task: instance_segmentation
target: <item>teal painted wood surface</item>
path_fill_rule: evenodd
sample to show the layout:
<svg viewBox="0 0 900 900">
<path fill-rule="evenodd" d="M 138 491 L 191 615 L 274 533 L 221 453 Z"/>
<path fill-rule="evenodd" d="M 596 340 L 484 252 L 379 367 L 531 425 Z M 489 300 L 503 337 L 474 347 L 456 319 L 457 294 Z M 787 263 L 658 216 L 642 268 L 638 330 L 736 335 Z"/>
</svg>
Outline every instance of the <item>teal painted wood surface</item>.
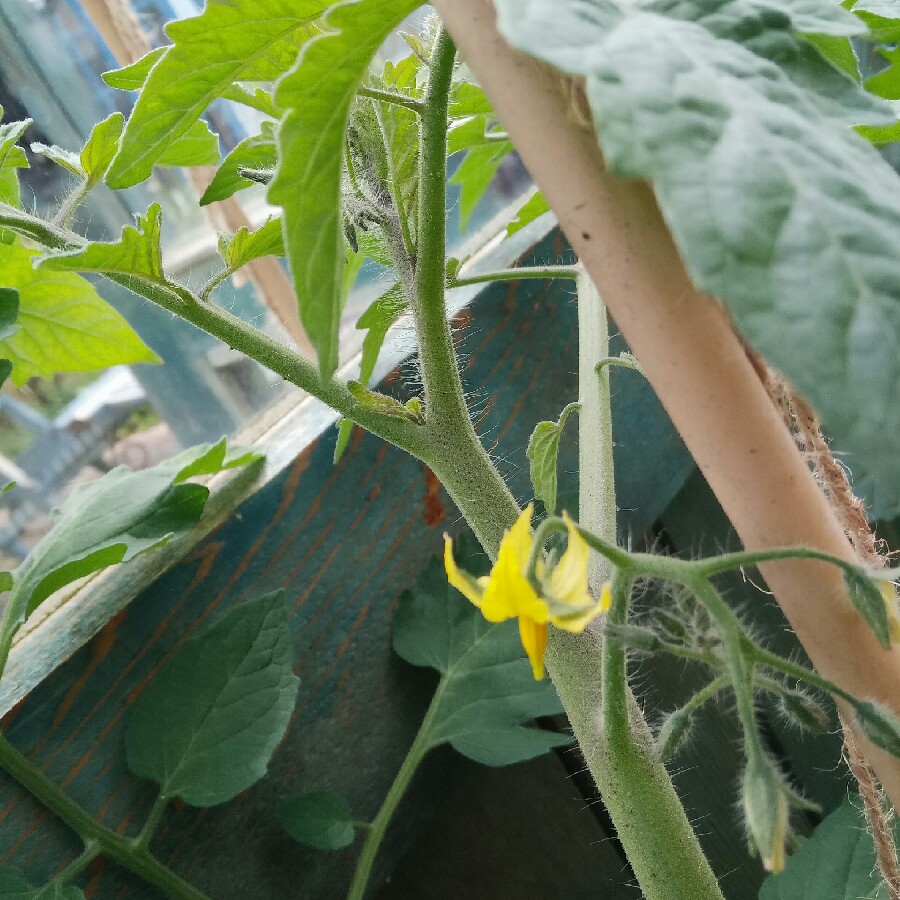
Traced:
<svg viewBox="0 0 900 900">
<path fill-rule="evenodd" d="M 286 794 L 315 790 L 342 790 L 362 817 L 373 815 L 410 743 L 434 682 L 428 673 L 409 668 L 390 652 L 390 621 L 397 594 L 414 580 L 428 556 L 439 549 L 442 531 L 461 528 L 460 517 L 423 465 L 368 435 L 357 433 L 340 465 L 332 467 L 333 430 L 304 450 L 281 477 L 241 506 L 234 517 L 149 588 L 80 652 L 54 673 L 5 719 L 8 738 L 103 822 L 123 833 L 135 833 L 152 800 L 152 786 L 133 778 L 124 767 L 121 741 L 128 705 L 180 644 L 240 600 L 283 586 L 294 603 L 292 622 L 301 687 L 292 726 L 275 756 L 268 777 L 236 801 L 207 811 L 180 806 L 171 810 L 153 846 L 163 860 L 216 898 L 338 897 L 347 885 L 355 850 L 325 855 L 300 849 L 281 833 L 274 812 Z M 520 499 L 530 498 L 525 445 L 536 421 L 554 417 L 575 396 L 575 309 L 568 285 L 526 283 L 487 289 L 472 310 L 457 316 L 457 334 L 478 427 Z M 662 511 L 689 471 L 690 463 L 650 391 L 634 372 L 614 372 L 618 469 L 625 530 L 638 534 Z M 74 837 L 6 780 L 0 778 L 0 856 L 40 882 L 77 852 Z M 443 776 L 420 779 L 382 856 L 381 878 L 420 827 L 440 792 L 466 790 Z M 98 861 L 85 874 L 86 893 L 91 898 L 153 897 L 153 891 L 113 866 Z M 565 440 L 561 460 L 564 490 L 572 496 L 576 448 L 572 438 Z M 534 252 L 543 261 L 562 250 L 550 240 Z M 584 835 L 584 854 L 605 837 L 594 830 Z M 386 388 L 400 390 L 401 378 L 392 376 Z M 412 362 L 400 374 L 415 374 Z"/>
</svg>

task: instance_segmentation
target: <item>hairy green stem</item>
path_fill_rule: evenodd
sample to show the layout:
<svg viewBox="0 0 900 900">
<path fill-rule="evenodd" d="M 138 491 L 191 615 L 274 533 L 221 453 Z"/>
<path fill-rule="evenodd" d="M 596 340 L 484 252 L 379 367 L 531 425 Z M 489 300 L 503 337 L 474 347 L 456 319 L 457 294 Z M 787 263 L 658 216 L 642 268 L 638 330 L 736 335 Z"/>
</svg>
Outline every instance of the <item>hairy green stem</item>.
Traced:
<svg viewBox="0 0 900 900">
<path fill-rule="evenodd" d="M 0 735 L 0 767 L 84 840 L 86 850 L 93 846 L 101 853 L 156 887 L 167 896 L 179 900 L 209 900 L 203 893 L 183 879 L 131 839 L 125 838 L 102 825 L 47 777 L 29 760 L 15 749 L 4 736 Z"/>
<path fill-rule="evenodd" d="M 145 849 L 149 848 L 150 843 L 161 823 L 164 814 L 169 802 L 169 798 L 160 793 L 156 798 L 150 811 L 143 827 L 135 840 L 135 846 Z"/>
<path fill-rule="evenodd" d="M 96 841 L 90 841 L 85 843 L 84 851 L 70 863 L 67 865 L 51 879 L 53 883 L 61 886 L 66 884 L 82 871 L 96 859 L 102 853 L 102 849 Z"/>
<path fill-rule="evenodd" d="M 553 266 L 526 266 L 476 274 L 459 278 L 453 278 L 448 281 L 447 287 L 452 289 L 464 286 L 501 281 L 512 281 L 542 279 L 573 279 L 577 277 L 578 271 L 577 267 Z"/>
<path fill-rule="evenodd" d="M 439 686 L 431 702 L 413 742 L 384 800 L 375 817 L 368 827 L 362 850 L 358 858 L 353 877 L 346 900 L 363 900 L 377 854 L 391 820 L 417 769 L 428 750 L 427 736 L 441 696 L 441 686 Z"/>
<path fill-rule="evenodd" d="M 445 304 L 446 192 L 447 137 L 449 95 L 455 58 L 455 47 L 448 33 L 440 29 L 431 58 L 425 99 L 426 107 L 421 120 L 421 145 L 419 167 L 418 233 L 413 311 L 420 348 L 420 358 L 425 391 L 426 418 L 430 426 L 439 428 L 446 433 L 461 427 L 470 427 Z"/>
<path fill-rule="evenodd" d="M 379 89 L 375 89 L 362 86 L 356 91 L 360 96 L 364 96 L 379 101 L 399 106 L 404 107 L 418 114 L 422 114 L 427 106 L 420 101 L 396 92 Z"/>
<path fill-rule="evenodd" d="M 576 635 L 551 628 L 546 661 L 582 753 L 609 812 L 646 900 L 722 900 L 722 895 L 662 762 L 654 754 L 652 734 L 628 685 L 625 648 L 620 640 L 605 638 L 595 628 Z M 609 356 L 605 311 L 592 283 L 579 281 L 579 366 L 582 408 L 579 415 L 581 522 L 586 531 L 597 532 L 593 547 L 602 554 L 591 563 L 591 588 L 596 592 L 612 572 L 612 564 L 626 564 L 613 575 L 613 602 L 607 618 L 613 624 L 625 624 L 633 575 L 628 570 L 630 556 L 616 547 L 616 518 L 611 411 L 607 367 L 598 380 L 597 364 Z M 563 520 L 549 521 L 544 532 L 548 536 Z"/>
</svg>

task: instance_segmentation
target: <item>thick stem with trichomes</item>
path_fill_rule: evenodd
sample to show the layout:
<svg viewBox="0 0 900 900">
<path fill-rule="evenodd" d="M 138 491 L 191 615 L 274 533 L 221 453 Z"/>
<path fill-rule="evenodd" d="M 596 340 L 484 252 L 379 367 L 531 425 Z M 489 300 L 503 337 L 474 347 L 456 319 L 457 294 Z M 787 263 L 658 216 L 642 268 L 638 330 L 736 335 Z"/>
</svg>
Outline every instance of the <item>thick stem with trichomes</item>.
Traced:
<svg viewBox="0 0 900 900">
<path fill-rule="evenodd" d="M 546 661 L 584 757 L 614 823 L 633 870 L 647 900 L 697 900 L 722 896 L 663 764 L 654 753 L 652 735 L 628 686 L 625 650 L 621 640 L 602 638 L 596 629 L 573 635 L 551 628 Z M 593 285 L 585 274 L 578 282 L 580 403 L 579 426 L 579 523 L 613 546 L 616 538 L 616 512 L 612 428 L 608 366 L 596 367 L 609 356 L 606 311 Z M 625 624 L 630 583 L 616 584 L 608 620 L 614 624 Z M 613 572 L 609 559 L 593 552 L 589 572 L 591 589 L 596 593 Z"/>
</svg>

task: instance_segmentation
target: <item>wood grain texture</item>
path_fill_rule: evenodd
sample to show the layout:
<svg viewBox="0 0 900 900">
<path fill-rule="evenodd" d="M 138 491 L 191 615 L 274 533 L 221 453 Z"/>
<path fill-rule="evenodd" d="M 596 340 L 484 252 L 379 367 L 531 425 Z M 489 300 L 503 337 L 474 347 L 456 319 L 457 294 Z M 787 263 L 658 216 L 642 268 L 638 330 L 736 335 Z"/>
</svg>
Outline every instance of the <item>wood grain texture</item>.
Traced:
<svg viewBox="0 0 900 900">
<path fill-rule="evenodd" d="M 279 830 L 274 811 L 282 797 L 311 790 L 337 790 L 346 794 L 361 818 L 373 815 L 408 747 L 434 682 L 433 674 L 409 668 L 390 651 L 390 622 L 396 596 L 415 579 L 428 557 L 439 549 L 442 531 L 461 528 L 458 514 L 422 465 L 369 435 L 356 432 L 340 465 L 332 466 L 333 429 L 304 449 L 288 467 L 173 568 L 153 583 L 82 649 L 44 681 L 4 720 L 9 739 L 107 825 L 123 833 L 135 834 L 152 800 L 151 786 L 128 775 L 123 763 L 123 729 L 128 707 L 177 647 L 237 602 L 282 587 L 293 601 L 292 627 L 301 686 L 296 712 L 267 778 L 233 802 L 209 810 L 171 809 L 153 846 L 163 860 L 216 898 L 340 897 L 346 888 L 356 850 L 325 854 L 298 848 Z M 520 499 L 530 498 L 525 447 L 536 420 L 554 418 L 575 395 L 575 307 L 567 286 L 529 282 L 486 289 L 472 309 L 455 317 L 466 382 L 480 431 Z M 613 373 L 620 500 L 626 530 L 638 534 L 661 513 L 690 470 L 690 462 L 649 389 L 634 372 Z M 0 779 L 0 861 L 20 866 L 35 882 L 47 877 L 77 849 L 71 835 L 5 779 Z M 404 805 L 381 870 L 383 876 L 444 791 L 466 793 L 466 784 L 442 777 L 422 780 Z M 98 861 L 84 879 L 88 898 L 151 898 L 155 892 L 110 865 Z M 575 441 L 563 439 L 561 492 L 574 492 Z M 404 377 L 415 379 L 414 363 L 406 363 L 382 385 L 402 398 Z M 544 263 L 565 250 L 553 239 L 537 247 L 532 257 Z M 535 824 L 545 833 L 552 823 Z"/>
</svg>

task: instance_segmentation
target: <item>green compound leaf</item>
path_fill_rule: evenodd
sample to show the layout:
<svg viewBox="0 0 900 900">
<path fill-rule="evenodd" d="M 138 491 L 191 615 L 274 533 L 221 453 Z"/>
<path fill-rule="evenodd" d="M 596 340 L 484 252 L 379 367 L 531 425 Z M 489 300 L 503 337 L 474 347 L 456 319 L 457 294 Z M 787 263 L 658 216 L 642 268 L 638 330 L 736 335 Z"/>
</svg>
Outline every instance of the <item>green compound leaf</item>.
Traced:
<svg viewBox="0 0 900 900">
<path fill-rule="evenodd" d="M 117 152 L 124 124 L 124 116 L 117 111 L 94 126 L 80 154 L 79 161 L 90 188 L 103 181 Z"/>
<path fill-rule="evenodd" d="M 38 260 L 39 271 L 75 271 L 132 276 L 163 286 L 171 287 L 175 284 L 168 279 L 163 269 L 160 239 L 162 216 L 160 205 L 154 202 L 145 215 L 136 215 L 136 227 L 125 226 L 118 242 L 90 242 L 77 250 L 49 251 Z"/>
<path fill-rule="evenodd" d="M 555 515 L 557 494 L 557 464 L 559 444 L 566 421 L 572 412 L 580 410 L 580 403 L 571 403 L 564 408 L 557 422 L 543 421 L 537 424 L 530 438 L 526 453 L 530 463 L 530 474 L 536 497 L 542 501 L 548 515 Z"/>
<path fill-rule="evenodd" d="M 271 92 L 258 86 L 252 93 L 241 84 L 233 84 L 222 93 L 222 98 L 254 109 L 274 119 L 280 118 L 281 112 L 274 103 Z"/>
<path fill-rule="evenodd" d="M 312 26 L 327 5 L 321 0 L 210 0 L 199 16 L 169 24 L 165 31 L 174 43 L 148 65 L 143 62 L 138 72 L 129 71 L 130 79 L 144 73 L 146 81 L 125 129 L 120 150 L 107 177 L 110 186 L 117 189 L 128 187 L 145 180 L 171 144 L 189 131 L 210 104 L 229 89 L 235 81 L 272 81 L 293 65 L 299 48 L 313 33 Z"/>
<path fill-rule="evenodd" d="M 467 227 L 470 217 L 487 190 L 502 162 L 512 149 L 512 144 L 508 141 L 494 141 L 475 146 L 468 151 L 449 181 L 460 186 L 460 221 L 463 231 Z"/>
<path fill-rule="evenodd" d="M 876 635 L 880 644 L 886 649 L 891 649 L 891 632 L 888 614 L 882 594 L 873 579 L 864 573 L 848 568 L 844 573 L 844 579 L 852 604 Z"/>
<path fill-rule="evenodd" d="M 178 797 L 193 806 L 212 806 L 228 801 L 263 777 L 276 747 L 286 731 L 295 703 L 300 679 L 293 675 L 292 641 L 288 620 L 289 608 L 281 590 L 235 608 L 202 635 L 186 641 L 133 706 L 126 731 L 127 762 L 132 773 L 159 783 L 163 797 Z"/>
<path fill-rule="evenodd" d="M 355 838 L 355 823 L 349 803 L 343 796 L 324 793 L 312 793 L 287 800 L 279 810 L 279 820 L 286 831 L 293 839 L 306 846 L 323 850 L 337 850 L 349 846 Z"/>
<path fill-rule="evenodd" d="M 18 386 L 34 376 L 48 377 L 58 372 L 94 371 L 114 365 L 159 361 L 158 357 L 147 348 L 121 315 L 100 297 L 90 283 L 75 273 L 46 271 L 33 268 L 35 253 L 20 245 L 0 246 L 0 283 L 18 292 L 19 302 L 18 329 L 14 334 L 0 339 L 0 357 L 8 359 L 13 363 L 12 380 Z"/>
<path fill-rule="evenodd" d="M 847 800 L 817 827 L 810 838 L 799 837 L 800 847 L 787 861 L 783 872 L 768 876 L 760 891 L 759 900 L 888 900 L 888 894 L 877 867 L 872 839 L 856 797 L 856 803 Z"/>
<path fill-rule="evenodd" d="M 443 565 L 433 557 L 418 581 L 414 593 L 403 593 L 394 621 L 394 650 L 412 665 L 433 667 L 441 673 L 425 738 L 428 749 L 448 743 L 465 756 L 488 766 L 502 766 L 529 759 L 571 742 L 568 736 L 527 725 L 530 720 L 562 711 L 559 700 L 550 680 L 536 681 L 524 655 L 515 622 L 488 623 L 478 610 L 448 584 Z M 468 572 L 486 572 L 489 563 L 472 538 L 466 535 L 456 546 L 456 556 Z"/>
<path fill-rule="evenodd" d="M 279 82 L 274 100 L 287 111 L 279 129 L 279 166 L 269 190 L 269 201 L 284 208 L 286 245 L 302 323 L 318 355 L 320 374 L 328 379 L 338 364 L 338 342 L 343 296 L 344 243 L 340 207 L 344 139 L 350 110 L 359 84 L 382 42 L 408 14 L 421 5 L 421 0 L 351 0 L 332 7 L 325 21 L 328 30 L 306 43 L 294 69 Z"/>
<path fill-rule="evenodd" d="M 861 24 L 839 6 L 825 0 L 776 7 L 749 0 L 649 0 L 636 4 L 575 0 L 497 0 L 500 27 L 512 44 L 574 75 L 584 76 L 600 143 L 610 168 L 620 176 L 652 179 L 657 200 L 695 283 L 725 301 L 745 337 L 813 403 L 876 518 L 900 513 L 900 407 L 895 401 L 900 369 L 900 272 L 895 262 L 900 243 L 900 181 L 880 155 L 847 125 L 894 123 L 888 108 L 826 62 L 799 36 L 801 32 L 848 36 Z"/>
<path fill-rule="evenodd" d="M 273 170 L 277 163 L 276 139 L 274 132 L 274 123 L 262 122 L 261 133 L 244 139 L 225 157 L 199 202 L 201 206 L 233 196 L 236 192 L 254 185 L 254 181 L 241 175 L 241 170 Z"/>
</svg>

